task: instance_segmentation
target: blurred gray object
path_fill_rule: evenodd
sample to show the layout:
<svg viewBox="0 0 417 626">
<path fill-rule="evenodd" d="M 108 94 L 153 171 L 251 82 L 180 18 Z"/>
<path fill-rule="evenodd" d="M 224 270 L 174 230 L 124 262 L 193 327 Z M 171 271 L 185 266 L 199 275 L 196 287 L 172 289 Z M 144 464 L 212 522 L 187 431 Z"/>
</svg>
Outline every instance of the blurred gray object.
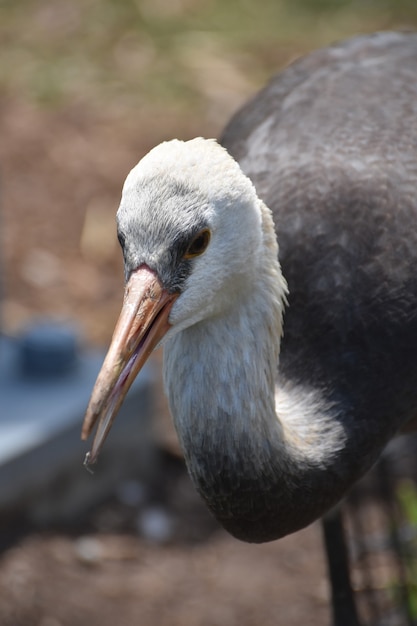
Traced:
<svg viewBox="0 0 417 626">
<path fill-rule="evenodd" d="M 13 339 L 0 334 L 0 513 L 23 512 L 27 518 L 39 524 L 72 522 L 81 514 L 113 492 L 120 480 L 133 476 L 148 477 L 152 471 L 154 450 L 150 436 L 152 368 L 145 370 L 131 390 L 128 400 L 123 406 L 121 418 L 114 427 L 93 477 L 83 468 L 83 460 L 88 446 L 80 440 L 81 424 L 90 393 L 104 357 L 102 352 L 81 350 L 75 331 L 70 327 L 43 320 L 27 329 L 21 336 Z"/>
</svg>

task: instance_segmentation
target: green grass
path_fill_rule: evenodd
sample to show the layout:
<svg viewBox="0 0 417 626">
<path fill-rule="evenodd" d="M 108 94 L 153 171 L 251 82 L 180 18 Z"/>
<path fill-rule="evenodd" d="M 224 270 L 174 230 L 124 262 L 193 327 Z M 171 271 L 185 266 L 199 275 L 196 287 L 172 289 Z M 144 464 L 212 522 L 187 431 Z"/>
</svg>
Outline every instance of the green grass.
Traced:
<svg viewBox="0 0 417 626">
<path fill-rule="evenodd" d="M 216 69 L 223 63 L 254 85 L 260 84 L 288 58 L 343 37 L 379 29 L 417 26 L 417 3 L 413 0 L 125 0 L 14 0 L 13 0 L 0 0 L 0 92 L 5 96 L 21 97 L 39 105 L 58 106 L 72 100 L 99 104 L 110 98 L 122 102 L 125 107 L 168 103 L 173 106 L 194 106 L 204 97 L 207 89 L 197 77 L 197 63 L 206 55 L 204 67 L 212 65 L 214 76 L 208 75 L 208 80 L 215 79 Z"/>
<path fill-rule="evenodd" d="M 408 590 L 409 609 L 413 619 L 417 619 L 417 541 L 416 537 L 412 536 L 405 546 L 403 546 L 404 557 L 403 562 Z M 415 482 L 411 480 L 403 480 L 396 491 L 401 513 L 407 528 L 413 531 L 414 535 L 417 528 L 417 488 Z"/>
</svg>

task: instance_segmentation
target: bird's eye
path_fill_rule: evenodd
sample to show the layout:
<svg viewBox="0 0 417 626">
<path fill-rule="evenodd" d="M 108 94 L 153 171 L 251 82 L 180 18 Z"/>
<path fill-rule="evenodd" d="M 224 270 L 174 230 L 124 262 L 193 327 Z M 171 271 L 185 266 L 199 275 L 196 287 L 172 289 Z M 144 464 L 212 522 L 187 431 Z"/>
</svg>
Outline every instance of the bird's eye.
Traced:
<svg viewBox="0 0 417 626">
<path fill-rule="evenodd" d="M 125 241 L 125 237 L 123 233 L 119 231 L 117 234 L 118 240 L 122 249 L 124 248 Z"/>
<path fill-rule="evenodd" d="M 184 255 L 184 259 L 189 259 L 201 255 L 205 251 L 209 243 L 211 234 L 209 229 L 204 229 L 197 234 L 191 242 L 188 247 Z"/>
</svg>

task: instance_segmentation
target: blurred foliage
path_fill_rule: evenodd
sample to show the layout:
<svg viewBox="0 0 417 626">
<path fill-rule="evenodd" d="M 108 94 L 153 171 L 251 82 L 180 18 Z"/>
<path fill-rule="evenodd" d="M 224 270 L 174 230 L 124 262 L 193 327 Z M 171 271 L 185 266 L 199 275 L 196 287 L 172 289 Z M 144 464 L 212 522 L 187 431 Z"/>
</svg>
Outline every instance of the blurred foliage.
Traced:
<svg viewBox="0 0 417 626">
<path fill-rule="evenodd" d="M 0 0 L 0 94 L 22 97 L 34 102 L 56 106 L 69 100 L 99 104 L 110 97 L 127 107 L 169 102 L 172 107 L 196 106 L 219 82 L 244 97 L 287 61 L 315 47 L 361 32 L 390 28 L 408 28 L 417 25 L 417 2 L 413 0 L 256 0 L 71 0 Z"/>
<path fill-rule="evenodd" d="M 414 481 L 410 479 L 404 480 L 399 484 L 397 491 L 397 496 L 401 513 L 403 517 L 405 525 L 403 529 L 403 535 L 404 533 L 408 541 L 403 545 L 404 557 L 403 561 L 405 569 L 406 582 L 408 587 L 409 609 L 413 619 L 417 619 L 417 487 Z"/>
<path fill-rule="evenodd" d="M 398 488 L 397 494 L 402 512 L 406 520 L 409 524 L 417 529 L 417 488 L 415 484 L 412 480 L 403 480 L 400 484 Z"/>
</svg>

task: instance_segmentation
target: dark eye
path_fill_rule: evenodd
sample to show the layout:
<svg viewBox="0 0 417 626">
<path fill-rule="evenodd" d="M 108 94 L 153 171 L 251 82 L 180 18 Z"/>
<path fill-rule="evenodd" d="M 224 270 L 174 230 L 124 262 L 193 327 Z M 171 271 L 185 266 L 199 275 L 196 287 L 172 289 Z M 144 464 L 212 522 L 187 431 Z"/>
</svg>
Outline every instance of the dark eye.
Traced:
<svg viewBox="0 0 417 626">
<path fill-rule="evenodd" d="M 123 233 L 119 231 L 117 235 L 119 243 L 123 250 L 125 242 L 125 237 Z"/>
<path fill-rule="evenodd" d="M 210 233 L 209 229 L 204 229 L 197 234 L 191 242 L 188 247 L 184 255 L 184 259 L 189 259 L 201 255 L 205 251 L 209 243 L 210 239 Z"/>
</svg>

